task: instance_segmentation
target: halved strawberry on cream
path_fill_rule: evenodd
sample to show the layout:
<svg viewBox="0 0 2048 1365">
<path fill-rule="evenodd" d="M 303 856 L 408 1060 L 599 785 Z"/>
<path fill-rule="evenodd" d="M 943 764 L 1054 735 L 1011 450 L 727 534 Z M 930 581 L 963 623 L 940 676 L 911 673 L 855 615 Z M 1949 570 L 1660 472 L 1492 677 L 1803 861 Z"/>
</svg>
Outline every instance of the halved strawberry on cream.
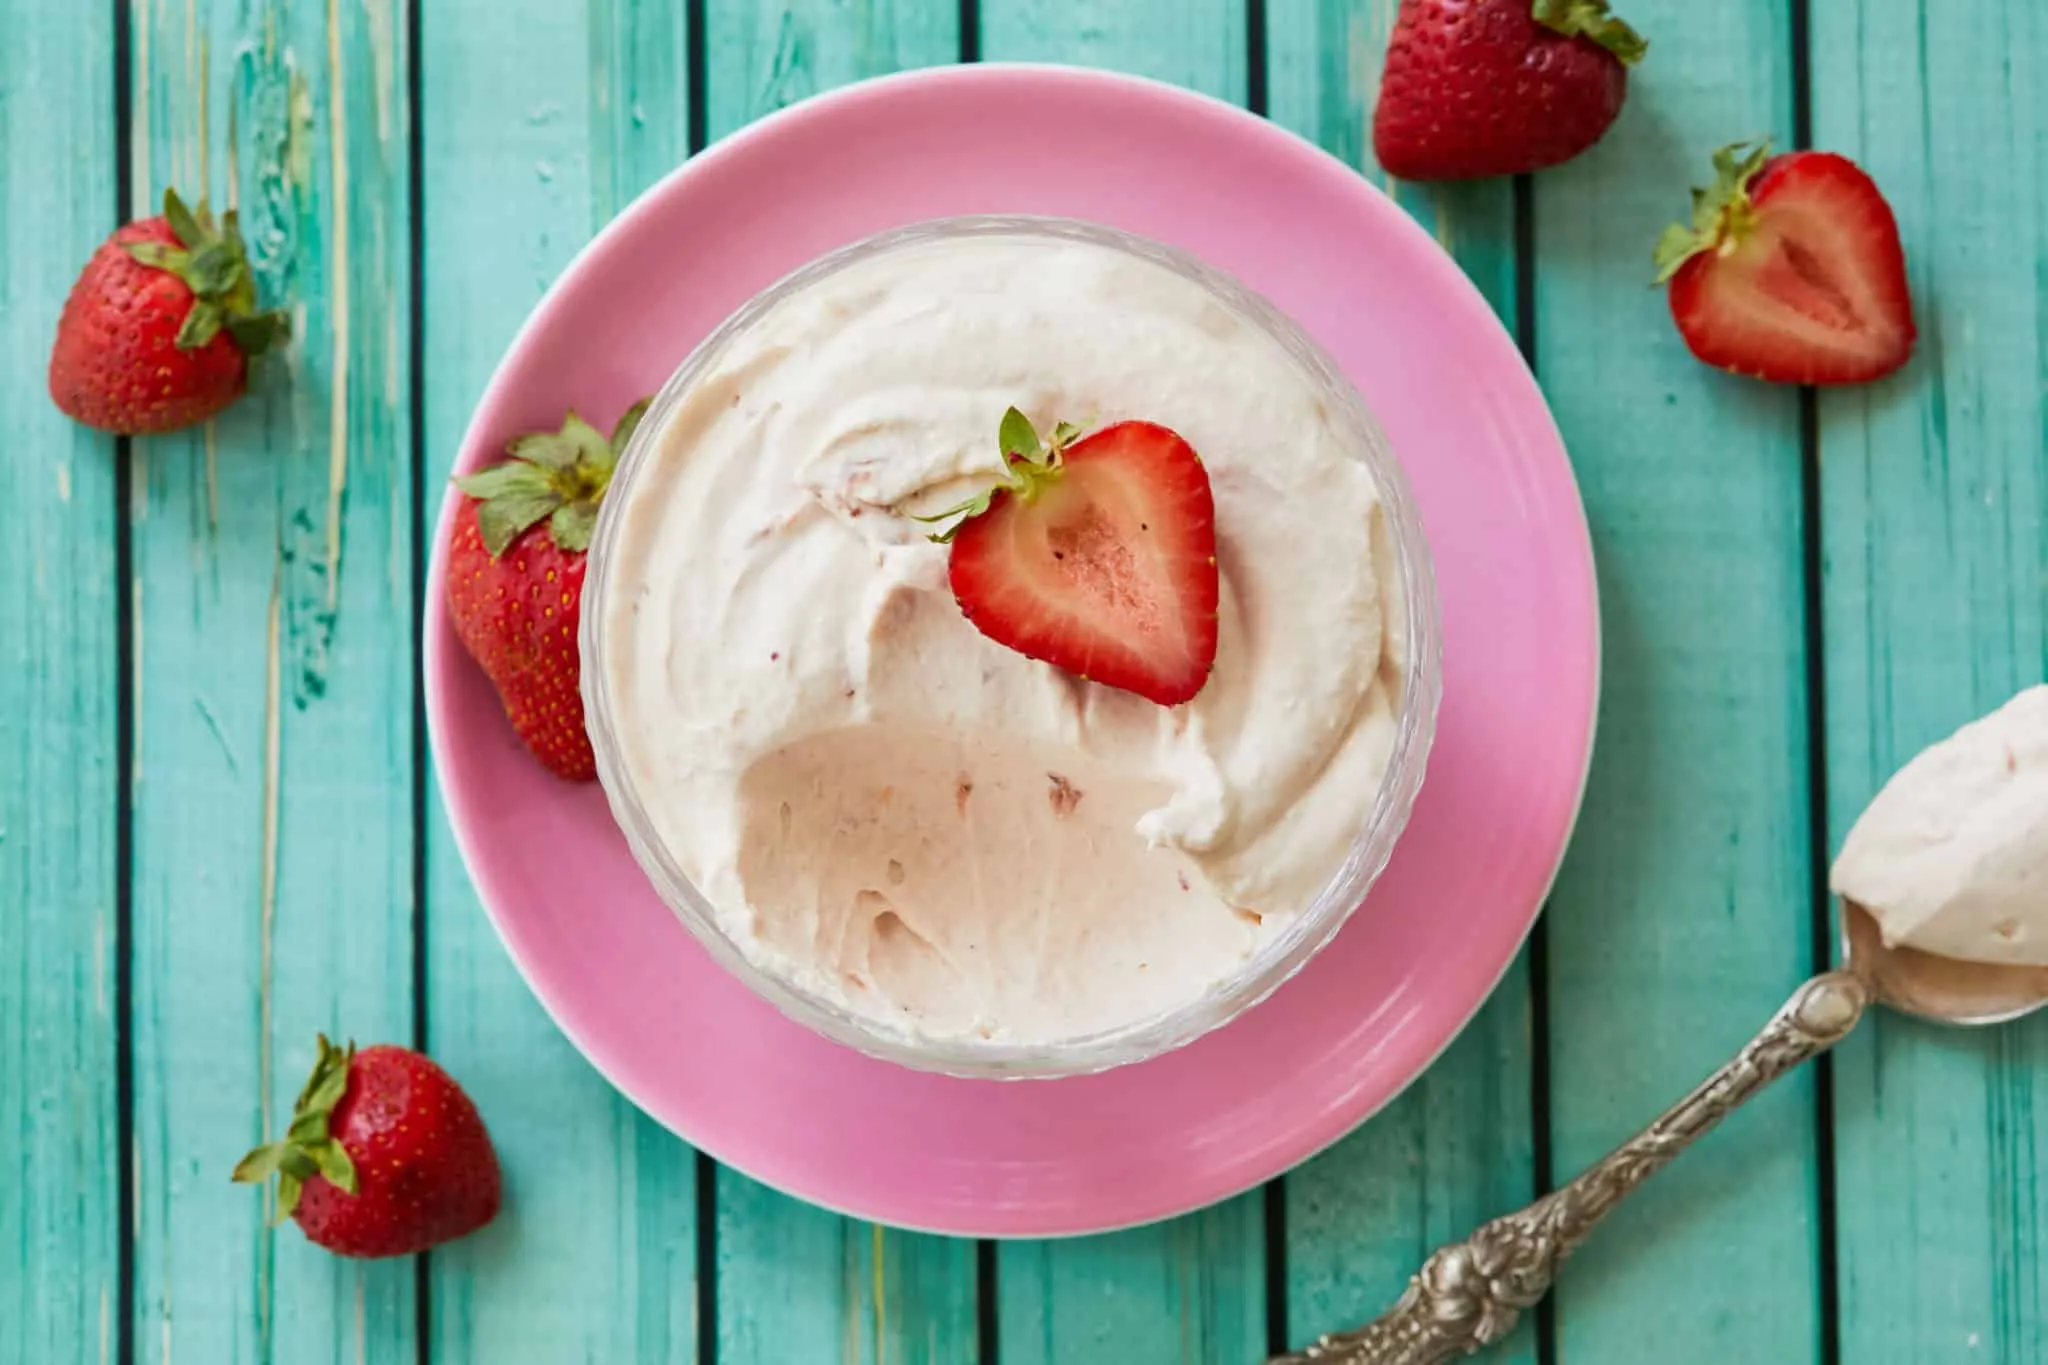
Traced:
<svg viewBox="0 0 2048 1365">
<path fill-rule="evenodd" d="M 1152 422 L 1122 421 L 1077 440 L 1079 430 L 1062 422 L 1044 442 L 1023 413 L 1012 407 L 1001 422 L 1004 479 L 978 498 L 936 519 L 960 518 L 934 540 L 950 543 L 949 582 L 965 615 L 983 635 L 1087 680 L 1128 691 L 1167 707 L 1191 701 L 1209 678 L 1217 650 L 1219 586 L 1213 493 L 1200 457 L 1176 432 Z"/>
</svg>

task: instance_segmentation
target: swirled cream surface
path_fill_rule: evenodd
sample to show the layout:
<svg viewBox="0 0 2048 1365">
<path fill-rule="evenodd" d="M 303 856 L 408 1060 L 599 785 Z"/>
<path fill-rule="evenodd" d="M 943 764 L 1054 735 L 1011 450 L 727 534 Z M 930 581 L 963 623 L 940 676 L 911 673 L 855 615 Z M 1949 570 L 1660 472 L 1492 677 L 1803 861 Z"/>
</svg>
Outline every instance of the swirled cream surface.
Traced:
<svg viewBox="0 0 2048 1365">
<path fill-rule="evenodd" d="M 2048 965 L 2048 684 L 2023 691 L 2006 705 L 1920 753 L 1893 776 L 1853 827 L 1831 872 L 1832 889 L 1870 911 L 1888 944 L 1908 946 L 1945 957 L 1994 963 Z"/>
<path fill-rule="evenodd" d="M 1050 1043 L 1143 1020 L 1179 1006 L 1233 975 L 1335 872 L 1371 813 L 1395 733 L 1403 626 L 1373 478 L 1346 446 L 1312 379 L 1269 335 L 1166 267 L 1109 247 L 1021 234 L 899 246 L 801 288 L 739 335 L 671 413 L 616 507 L 599 655 L 583 663 L 608 688 L 618 749 L 652 829 L 748 958 L 810 993 L 916 1036 Z M 944 510 L 998 472 L 997 426 L 1011 404 L 1041 427 L 1143 418 L 1173 427 L 1204 457 L 1213 485 L 1223 594 L 1215 671 L 1193 703 L 1172 710 L 1078 679 L 986 640 L 963 616 L 947 587 L 947 553 L 912 516 Z"/>
</svg>

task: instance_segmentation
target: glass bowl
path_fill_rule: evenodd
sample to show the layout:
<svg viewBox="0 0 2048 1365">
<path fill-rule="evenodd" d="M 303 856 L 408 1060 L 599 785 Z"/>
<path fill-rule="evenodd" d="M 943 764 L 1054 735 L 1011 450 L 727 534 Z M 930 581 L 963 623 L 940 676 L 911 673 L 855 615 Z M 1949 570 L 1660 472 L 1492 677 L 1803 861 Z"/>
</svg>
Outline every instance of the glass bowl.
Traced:
<svg viewBox="0 0 2048 1365">
<path fill-rule="evenodd" d="M 872 1056 L 922 1070 L 979 1078 L 1054 1078 L 1092 1073 L 1142 1061 L 1188 1043 L 1256 1005 L 1309 962 L 1358 907 L 1384 868 L 1415 804 L 1433 739 L 1442 684 L 1438 617 L 1433 568 L 1407 481 L 1357 392 L 1318 345 L 1269 302 L 1218 270 L 1163 244 L 1093 223 L 1039 216 L 960 216 L 924 222 L 880 233 L 819 258 L 758 293 L 696 347 L 657 394 L 619 459 L 589 550 L 580 625 L 583 697 L 601 785 L 635 857 L 659 896 L 720 964 L 788 1016 L 828 1038 Z M 1376 798 L 1342 861 L 1303 910 L 1224 979 L 1168 1010 L 1109 1029 L 1051 1042 L 918 1035 L 821 996 L 758 961 L 727 933 L 713 907 L 676 865 L 636 792 L 614 728 L 615 707 L 602 663 L 608 585 L 626 491 L 656 448 L 679 402 L 719 361 L 731 343 L 782 302 L 856 263 L 929 243 L 975 236 L 1034 237 L 1084 242 L 1125 252 L 1166 268 L 1203 289 L 1217 303 L 1277 341 L 1303 374 L 1377 484 L 1401 602 L 1384 647 L 1396 658 L 1401 684 L 1395 735 Z"/>
</svg>

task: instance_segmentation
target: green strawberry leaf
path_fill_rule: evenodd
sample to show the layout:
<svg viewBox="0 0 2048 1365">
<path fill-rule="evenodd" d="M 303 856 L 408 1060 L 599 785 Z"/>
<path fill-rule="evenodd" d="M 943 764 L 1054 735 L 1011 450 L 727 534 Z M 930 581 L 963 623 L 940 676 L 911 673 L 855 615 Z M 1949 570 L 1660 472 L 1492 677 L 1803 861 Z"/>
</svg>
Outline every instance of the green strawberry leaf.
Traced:
<svg viewBox="0 0 2048 1365">
<path fill-rule="evenodd" d="M 549 520 L 549 534 L 559 548 L 572 554 L 587 551 L 622 443 L 631 437 L 648 406 L 645 398 L 621 413 L 609 438 L 574 411 L 567 412 L 559 431 L 524 433 L 507 443 L 510 460 L 453 481 L 460 490 L 476 499 L 479 534 L 485 549 L 496 558 L 523 533 L 543 519 Z"/>
<path fill-rule="evenodd" d="M 572 410 L 566 414 L 560 435 L 569 439 L 574 445 L 581 459 L 608 468 L 612 453 L 606 436 Z"/>
<path fill-rule="evenodd" d="M 314 1142 L 327 1140 L 329 1133 L 329 1113 L 327 1107 L 298 1111 L 287 1128 L 286 1143 L 301 1146 Z"/>
<path fill-rule="evenodd" d="M 228 211 L 217 228 L 204 200 L 194 210 L 172 189 L 165 189 L 162 214 L 177 243 L 141 242 L 124 244 L 137 263 L 174 274 L 191 289 L 196 299 L 180 330 L 176 345 L 188 351 L 208 344 L 223 328 L 243 354 L 252 358 L 287 341 L 290 333 L 289 319 L 282 311 L 257 312 L 257 286 L 235 211 Z"/>
<path fill-rule="evenodd" d="M 320 1174 L 339 1188 L 350 1194 L 359 1192 L 359 1183 L 356 1168 L 350 1155 L 339 1142 L 330 1139 L 307 1145 L 305 1151 L 317 1167 Z"/>
<path fill-rule="evenodd" d="M 1014 406 L 1006 410 L 999 425 L 999 447 L 1006 458 L 1020 458 L 1036 463 L 1040 461 L 1043 449 L 1039 435 L 1028 417 Z"/>
<path fill-rule="evenodd" d="M 580 500 L 564 503 L 552 513 L 549 528 L 552 538 L 561 549 L 574 553 L 587 550 L 597 521 L 597 505 L 593 502 Z"/>
<path fill-rule="evenodd" d="M 335 1048 L 323 1034 L 318 1036 L 315 1066 L 298 1097 L 287 1135 L 282 1141 L 265 1144 L 246 1154 L 232 1171 L 232 1180 L 243 1183 L 262 1183 L 275 1174 L 278 1180 L 278 1201 L 273 1222 L 282 1222 L 297 1209 L 305 1182 L 322 1175 L 352 1194 L 357 1189 L 354 1164 L 341 1144 L 328 1134 L 332 1110 L 346 1094 L 355 1047 Z"/>
<path fill-rule="evenodd" d="M 564 505 L 561 495 L 551 488 L 539 493 L 508 493 L 475 504 L 480 537 L 488 553 L 494 558 L 501 556 L 521 534 Z"/>
<path fill-rule="evenodd" d="M 1699 252 L 1698 233 L 1682 224 L 1673 223 L 1666 226 L 1660 236 L 1653 253 L 1654 262 L 1658 267 L 1657 284 L 1667 283 L 1683 263 Z"/>
<path fill-rule="evenodd" d="M 1711 158 L 1716 177 L 1710 186 L 1693 188 L 1691 195 L 1693 213 L 1690 225 L 1672 223 L 1661 235 L 1652 255 L 1658 271 L 1656 284 L 1666 284 L 1690 258 L 1730 243 L 1740 243 L 1755 227 L 1755 214 L 1748 190 L 1751 183 L 1770 159 L 1771 143 L 1767 138 L 1751 142 L 1737 143 L 1719 148 Z"/>
<path fill-rule="evenodd" d="M 610 438 L 610 450 L 614 463 L 623 453 L 649 407 L 650 400 L 643 398 L 626 409 L 616 422 Z"/>
<path fill-rule="evenodd" d="M 456 478 L 454 482 L 457 488 L 475 498 L 486 501 L 505 496 L 521 496 L 554 493 L 555 486 L 549 474 L 549 467 L 522 458 L 492 466 L 473 474 Z"/>
<path fill-rule="evenodd" d="M 198 249 L 210 235 L 201 224 L 205 206 L 202 200 L 201 215 L 195 216 L 174 189 L 165 188 L 162 211 L 164 218 L 181 245 L 192 250 Z"/>
<path fill-rule="evenodd" d="M 277 1207 L 272 1219 L 272 1226 L 277 1226 L 291 1217 L 300 1202 L 303 1183 L 301 1178 L 288 1174 L 282 1174 L 279 1178 Z"/>
<path fill-rule="evenodd" d="M 316 1062 L 313 1070 L 295 1102 L 295 1112 L 316 1106 L 330 1109 L 345 1091 L 348 1066 L 354 1052 L 353 1043 L 345 1049 L 336 1049 L 323 1033 L 316 1036 Z"/>
<path fill-rule="evenodd" d="M 227 242 L 216 239 L 205 243 L 192 252 L 182 276 L 195 293 L 204 298 L 219 298 L 228 294 L 239 283 L 245 272 L 244 260 Z"/>
<path fill-rule="evenodd" d="M 992 505 L 995 494 L 1010 487 L 1006 482 L 991 487 L 973 498 L 935 514 L 927 515 L 911 515 L 911 520 L 932 524 L 959 518 L 944 531 L 930 534 L 927 538 L 933 543 L 950 544 L 961 528 L 975 518 L 987 512 Z"/>
<path fill-rule="evenodd" d="M 911 520 L 925 523 L 954 522 L 946 530 L 926 536 L 932 543 L 949 544 L 964 525 L 989 511 L 997 494 L 1005 491 L 1029 503 L 1058 478 L 1064 449 L 1081 434 L 1081 428 L 1064 421 L 1055 424 L 1050 445 L 1043 444 L 1032 422 L 1014 405 L 1005 412 L 999 427 L 999 442 L 1004 458 L 1004 467 L 995 484 L 969 500 L 932 515 L 909 514 Z"/>
<path fill-rule="evenodd" d="M 232 1172 L 231 1179 L 238 1183 L 262 1183 L 278 1172 L 289 1149 L 285 1143 L 268 1143 L 253 1149 L 239 1161 Z"/>
<path fill-rule="evenodd" d="M 280 1145 L 285 1149 L 279 1163 L 281 1172 L 285 1175 L 301 1181 L 310 1179 L 319 1172 L 317 1163 L 304 1147 L 288 1141 Z"/>
<path fill-rule="evenodd" d="M 1584 36 L 1606 49 L 1625 65 L 1636 65 L 1646 56 L 1650 44 L 1633 27 L 1610 14 L 1608 0 L 1534 0 L 1533 15 L 1538 23 L 1567 37 Z"/>
<path fill-rule="evenodd" d="M 509 443 L 507 449 L 514 458 L 553 471 L 569 472 L 585 465 L 592 470 L 609 468 L 610 453 L 605 437 L 586 421 L 572 411 L 567 414 L 562 428 L 556 432 L 539 432 L 523 434 Z"/>
<path fill-rule="evenodd" d="M 225 325 L 226 329 L 246 356 L 253 358 L 263 354 L 286 341 L 290 334 L 290 318 L 280 310 L 245 316 L 237 315 L 231 308 Z"/>
<path fill-rule="evenodd" d="M 148 240 L 123 244 L 125 249 L 133 259 L 145 266 L 178 274 L 185 270 L 190 258 L 186 250 L 158 241 Z"/>
<path fill-rule="evenodd" d="M 220 333 L 225 321 L 225 315 L 220 305 L 203 300 L 196 301 L 186 316 L 175 338 L 175 343 L 179 350 L 193 350 L 207 345 Z"/>
<path fill-rule="evenodd" d="M 578 459 L 579 451 L 575 441 L 566 435 L 554 432 L 538 432 L 521 435 L 508 443 L 507 452 L 517 461 L 548 471 L 563 471 L 572 468 Z"/>
</svg>

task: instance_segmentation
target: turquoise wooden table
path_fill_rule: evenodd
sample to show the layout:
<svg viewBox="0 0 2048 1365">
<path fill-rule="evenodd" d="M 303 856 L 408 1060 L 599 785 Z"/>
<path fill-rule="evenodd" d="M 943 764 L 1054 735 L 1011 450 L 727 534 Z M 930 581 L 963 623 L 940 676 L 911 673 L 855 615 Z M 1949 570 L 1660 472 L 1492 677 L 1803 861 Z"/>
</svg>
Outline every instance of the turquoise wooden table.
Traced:
<svg viewBox="0 0 2048 1365">
<path fill-rule="evenodd" d="M 1598 750 L 1581 826 L 1538 937 L 1482 1016 L 1419 1085 L 1339 1147 L 1264 1190 L 1161 1227 L 1056 1244 L 979 1245 L 878 1230 L 802 1206 L 701 1159 L 610 1091 L 545 1019 L 493 937 L 448 838 L 425 749 L 415 668 L 424 532 L 469 409 L 516 323 L 591 232 L 689 152 L 790 100 L 873 72 L 966 59 L 1043 59 L 1123 67 L 1243 101 L 1374 175 L 1365 132 L 1392 0 L 413 0 L 0 0 L 0 408 L 12 447 L 0 465 L 0 635 L 13 659 L 0 695 L 0 1365 L 93 1361 L 963 1365 L 1236 1365 L 1377 1311 L 1429 1247 L 1595 1158 L 1731 1052 L 1830 948 L 1825 860 L 1859 806 L 1905 755 L 2042 676 L 2048 645 L 2048 6 L 2025 0 L 1627 0 L 1654 47 L 1619 126 L 1590 156 L 1530 181 L 1393 190 L 1467 267 L 1532 355 L 1582 479 L 1601 565 L 1606 671 Z M 2048 1360 L 2048 1020 L 1966 1035 L 1876 1017 L 1827 1065 L 1793 1078 L 1626 1207 L 1501 1360 L 2035 1365 Z M 1818 396 L 1711 374 L 1686 357 L 1648 280 L 1648 248 L 1718 144 L 1766 132 L 1847 152 L 1873 171 L 1901 217 L 1924 331 L 1918 359 L 1886 385 Z M 167 183 L 239 201 L 265 289 L 294 310 L 297 342 L 254 399 L 196 435 L 116 443 L 69 425 L 43 393 L 43 363 L 63 291 L 96 241 Z M 508 1208 L 487 1233 L 410 1262 L 345 1264 L 264 1226 L 261 1201 L 226 1173 L 290 1104 L 319 1030 L 426 1045 L 475 1093 L 507 1163 Z"/>
</svg>

